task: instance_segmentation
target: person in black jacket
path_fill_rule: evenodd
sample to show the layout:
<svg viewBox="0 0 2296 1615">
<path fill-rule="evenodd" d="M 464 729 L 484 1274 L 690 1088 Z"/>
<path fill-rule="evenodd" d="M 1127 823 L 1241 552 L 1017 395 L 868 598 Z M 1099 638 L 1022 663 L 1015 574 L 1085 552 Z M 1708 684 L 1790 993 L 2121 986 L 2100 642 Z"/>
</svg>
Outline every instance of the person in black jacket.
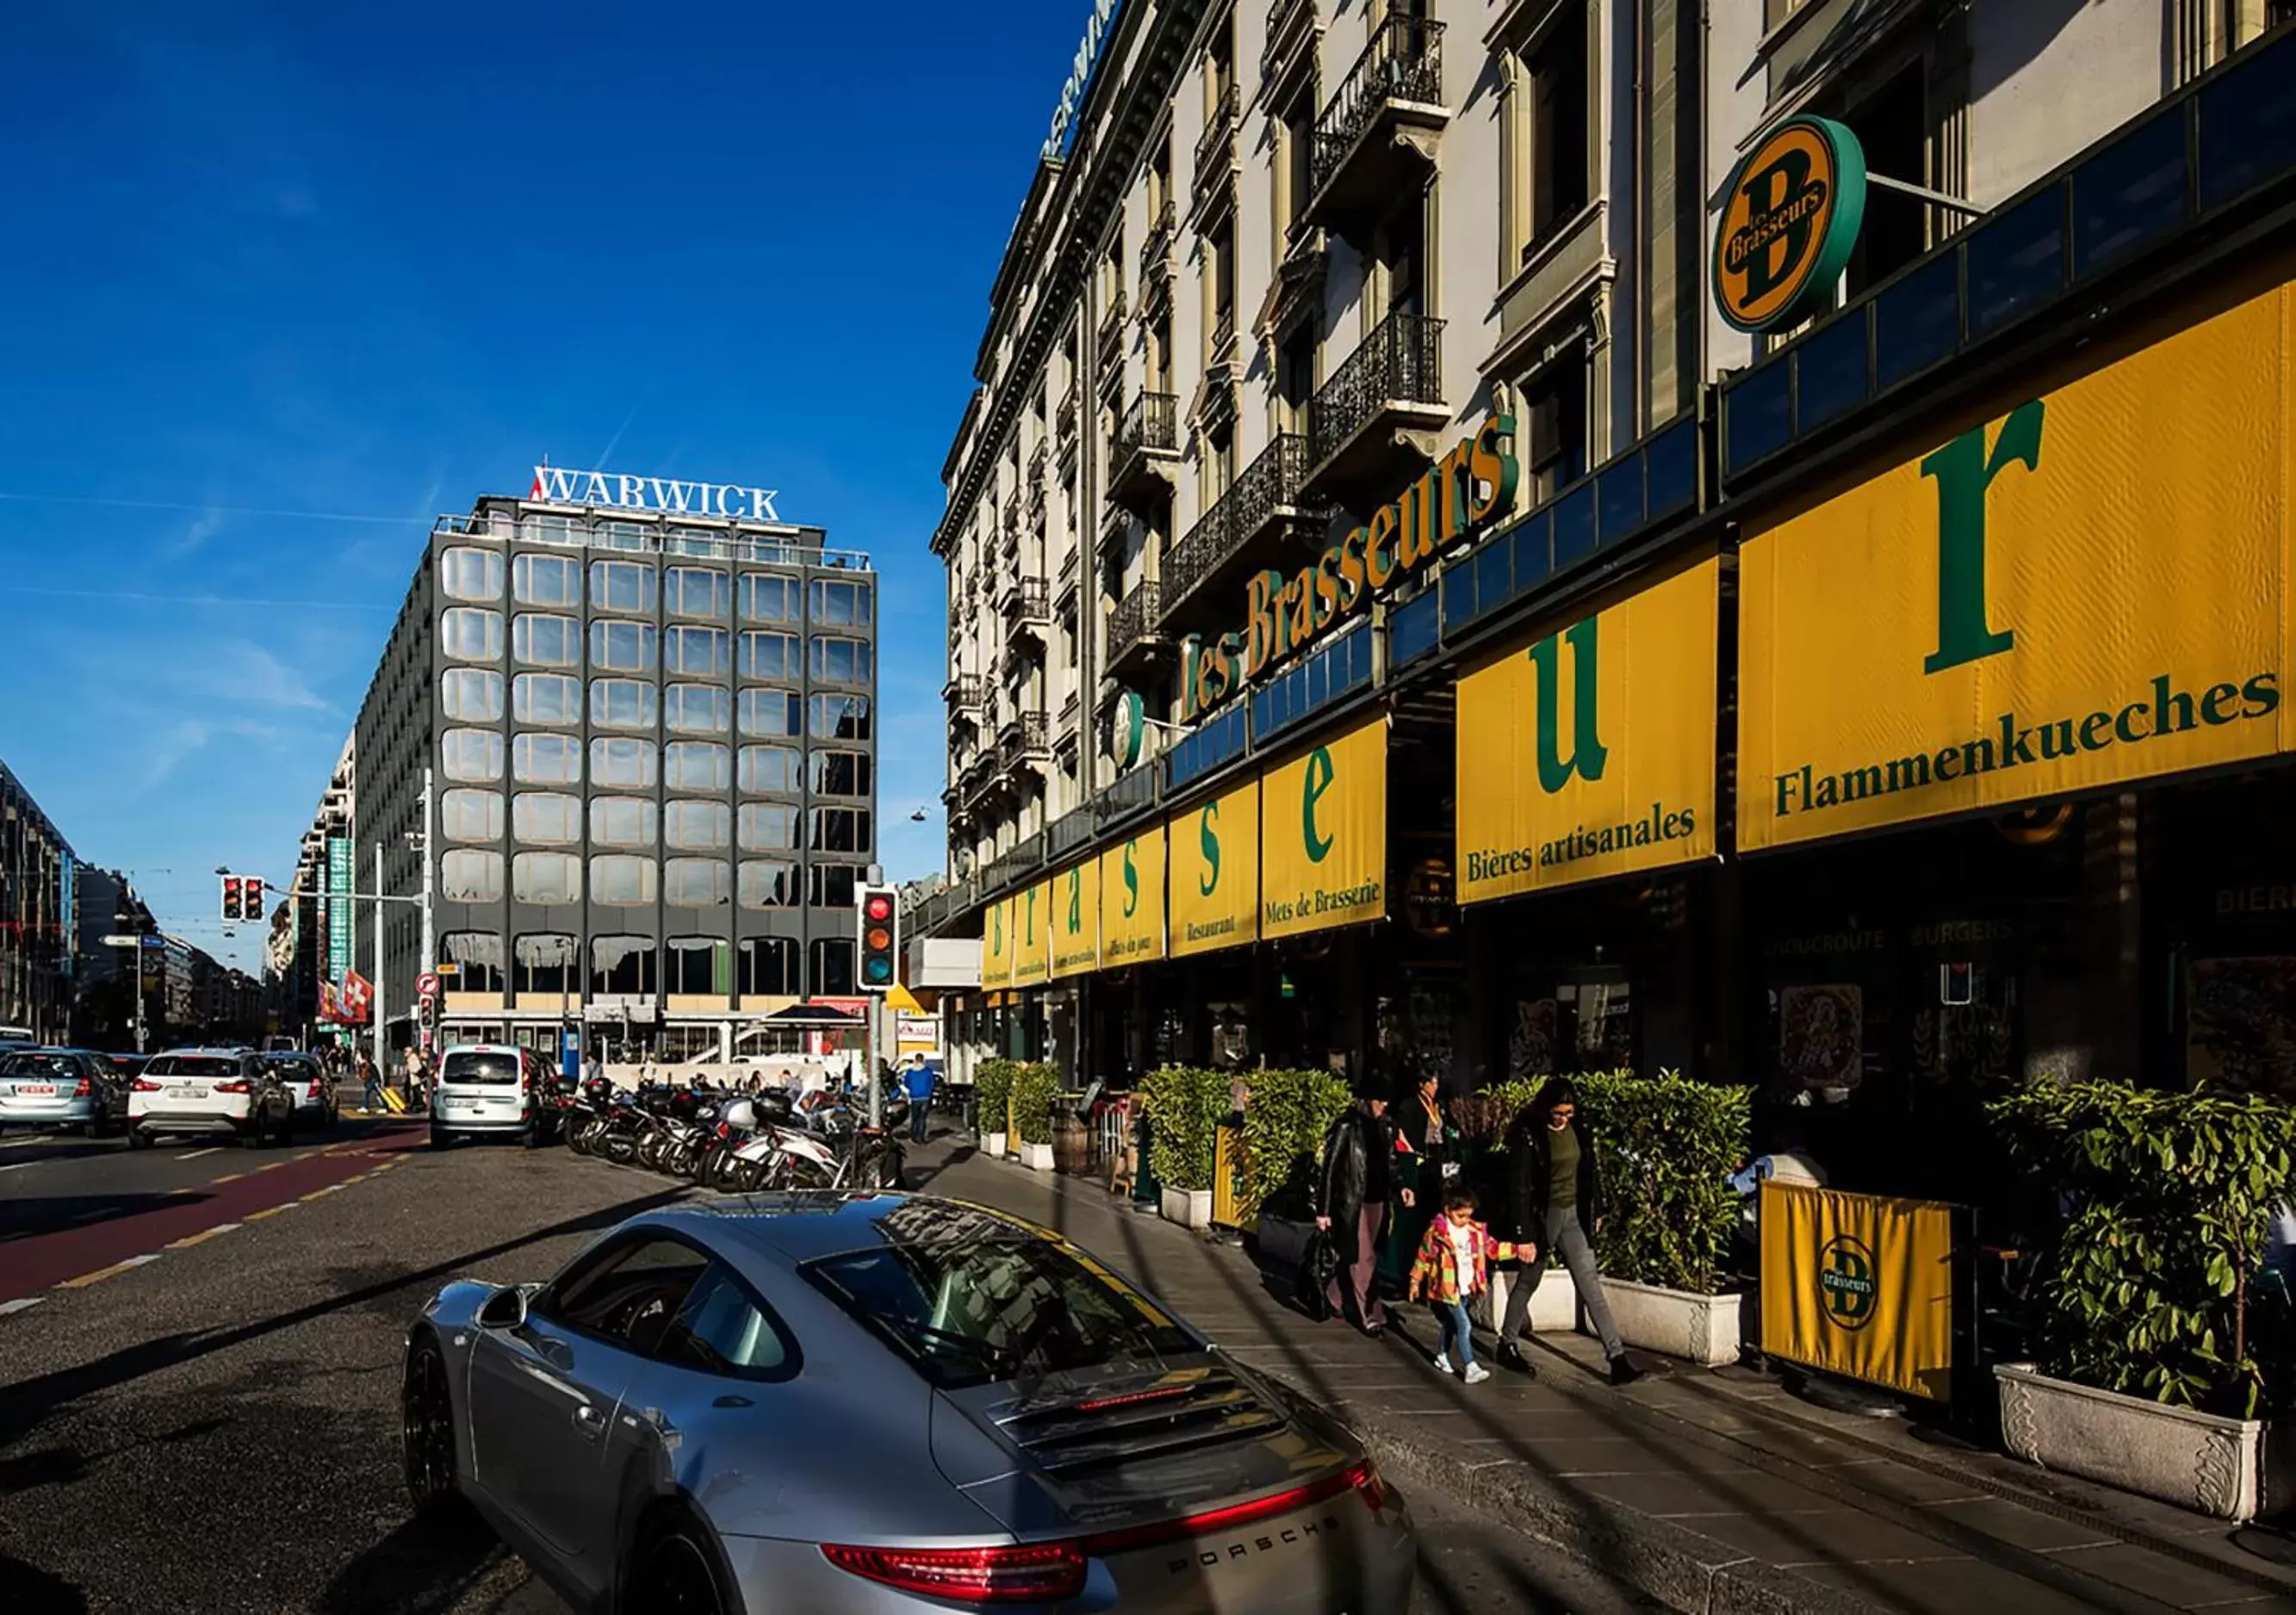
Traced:
<svg viewBox="0 0 2296 1615">
<path fill-rule="evenodd" d="M 1316 1195 L 1316 1226 L 1330 1236 L 1337 1265 L 1325 1291 L 1332 1313 L 1343 1312 L 1344 1291 L 1353 1294 L 1355 1319 L 1368 1335 L 1382 1334 L 1387 1317 L 1376 1289 L 1376 1267 L 1390 1201 L 1399 1193 L 1403 1205 L 1411 1205 L 1412 1193 L 1395 1183 L 1396 1134 L 1384 1095 L 1375 1091 L 1362 1096 L 1333 1120 L 1324 1141 Z"/>
<path fill-rule="evenodd" d="M 1501 1363 L 1519 1372 L 1530 1372 L 1519 1344 L 1532 1299 L 1545 1272 L 1545 1252 L 1559 1252 L 1609 1359 L 1612 1383 L 1625 1384 L 1640 1376 L 1618 1334 L 1587 1234 L 1600 1216 L 1599 1186 L 1588 1133 L 1578 1116 L 1576 1088 L 1566 1078 L 1546 1080 L 1531 1103 L 1511 1124 L 1507 1137 L 1507 1186 L 1510 1218 L 1517 1244 L 1536 1244 L 1510 1291 L 1500 1333 Z"/>
</svg>

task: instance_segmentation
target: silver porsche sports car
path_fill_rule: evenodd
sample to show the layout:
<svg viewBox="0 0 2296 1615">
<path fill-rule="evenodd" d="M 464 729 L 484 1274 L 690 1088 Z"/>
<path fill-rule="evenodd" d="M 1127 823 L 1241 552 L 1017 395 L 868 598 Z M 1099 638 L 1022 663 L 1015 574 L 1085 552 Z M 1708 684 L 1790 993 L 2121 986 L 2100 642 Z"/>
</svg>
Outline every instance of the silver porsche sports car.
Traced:
<svg viewBox="0 0 2296 1615">
<path fill-rule="evenodd" d="M 560 1594 L 586 1611 L 877 1615 L 1017 1603 L 1064 1611 L 1250 1611 L 1253 1615 L 1404 1615 L 1415 1569 L 1409 1511 L 1347 1433 L 1293 1392 L 1232 1362 L 1157 1303 L 1054 1232 L 969 1204 L 925 1196 L 794 1194 L 718 1200 L 640 1215 L 603 1237 L 540 1287 L 450 1283 L 409 1331 L 402 1392 L 407 1485 L 420 1510 L 472 1504 Z"/>
</svg>

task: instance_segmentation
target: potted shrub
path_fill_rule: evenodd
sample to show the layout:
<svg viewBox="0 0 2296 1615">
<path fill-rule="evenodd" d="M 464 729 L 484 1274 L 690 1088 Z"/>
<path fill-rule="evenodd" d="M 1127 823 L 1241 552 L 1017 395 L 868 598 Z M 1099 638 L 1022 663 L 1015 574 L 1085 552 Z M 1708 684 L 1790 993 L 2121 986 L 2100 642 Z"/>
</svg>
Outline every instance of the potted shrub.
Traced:
<svg viewBox="0 0 2296 1615">
<path fill-rule="evenodd" d="M 1242 1217 L 1257 1220 L 1259 1251 L 1268 1259 L 1296 1266 L 1305 1256 L 1308 1234 L 1313 1230 L 1315 1183 L 1324 1136 L 1333 1119 L 1351 1103 L 1351 1090 L 1346 1078 L 1329 1070 L 1277 1070 L 1255 1072 L 1243 1117 L 1245 1155 Z"/>
<path fill-rule="evenodd" d="M 1141 1086 L 1149 1118 L 1152 1162 L 1160 1187 L 1160 1211 L 1167 1218 L 1195 1230 L 1210 1226 L 1218 1128 L 1230 1104 L 1229 1075 L 1195 1068 L 1165 1067 L 1150 1073 Z"/>
<path fill-rule="evenodd" d="M 1003 1159 L 1006 1150 L 1006 1120 L 1016 1062 L 1008 1060 L 995 1059 L 980 1062 L 975 1071 L 975 1099 L 981 1151 L 995 1159 Z"/>
<path fill-rule="evenodd" d="M 1011 1107 L 1022 1163 L 1033 1170 L 1049 1173 L 1054 1169 L 1052 1141 L 1053 1107 L 1059 1092 L 1058 1075 L 1050 1064 L 1030 1063 L 1018 1067 L 1012 1080 Z"/>
<path fill-rule="evenodd" d="M 2035 1267 L 2037 1361 L 1996 1366 L 2005 1447 L 2015 1456 L 2232 1521 L 2250 1520 L 2259 1510 L 2263 1420 L 2288 1398 L 2286 1314 L 2252 1308 L 2251 1291 L 2273 1205 L 2288 1195 L 2296 1147 L 2296 1109 L 2263 1096 L 2144 1091 L 2103 1082 L 2037 1082 L 1988 1107 L 2016 1165 L 2059 1191 L 2061 1213 Z"/>
</svg>

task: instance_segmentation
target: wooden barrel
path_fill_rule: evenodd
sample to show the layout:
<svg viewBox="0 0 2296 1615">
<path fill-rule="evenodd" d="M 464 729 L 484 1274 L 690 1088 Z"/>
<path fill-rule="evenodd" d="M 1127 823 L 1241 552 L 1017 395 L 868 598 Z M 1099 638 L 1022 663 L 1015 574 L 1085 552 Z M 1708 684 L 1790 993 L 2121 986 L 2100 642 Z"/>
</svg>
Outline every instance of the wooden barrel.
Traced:
<svg viewBox="0 0 2296 1615">
<path fill-rule="evenodd" d="M 1055 1170 L 1062 1174 L 1083 1175 L 1091 1171 L 1092 1142 L 1089 1130 L 1080 1119 L 1071 1114 L 1055 1115 L 1053 1126 L 1053 1148 Z"/>
</svg>

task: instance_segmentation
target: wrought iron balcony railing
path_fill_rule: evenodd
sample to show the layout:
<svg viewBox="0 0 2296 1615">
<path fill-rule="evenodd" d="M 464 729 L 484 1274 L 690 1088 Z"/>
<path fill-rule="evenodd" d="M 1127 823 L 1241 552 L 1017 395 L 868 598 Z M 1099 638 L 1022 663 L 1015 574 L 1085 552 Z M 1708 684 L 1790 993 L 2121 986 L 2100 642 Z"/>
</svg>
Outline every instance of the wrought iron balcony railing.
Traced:
<svg viewBox="0 0 2296 1615">
<path fill-rule="evenodd" d="M 1309 461 L 1317 465 L 1329 459 L 1388 406 L 1396 402 L 1439 406 L 1442 401 L 1440 363 L 1442 319 L 1398 310 L 1383 320 L 1316 392 L 1309 406 Z"/>
<path fill-rule="evenodd" d="M 1160 584 L 1154 579 L 1144 580 L 1121 599 L 1108 618 L 1108 657 L 1111 667 L 1120 665 L 1131 651 L 1158 637 L 1161 617 Z"/>
<path fill-rule="evenodd" d="M 1044 753 L 1049 750 L 1049 727 L 1046 714 L 1040 709 L 1015 713 L 1004 726 L 999 734 L 999 756 L 1007 767 L 1027 756 Z"/>
<path fill-rule="evenodd" d="M 957 676 L 947 681 L 943 689 L 944 699 L 947 705 L 959 711 L 978 710 L 983 701 L 982 682 L 978 676 Z"/>
<path fill-rule="evenodd" d="M 1186 535 L 1167 560 L 1163 569 L 1163 599 L 1167 611 L 1177 606 L 1254 538 L 1275 516 L 1306 505 L 1300 493 L 1308 467 L 1308 440 L 1300 433 L 1283 433 L 1274 439 Z"/>
<path fill-rule="evenodd" d="M 1022 577 L 1008 580 L 1002 595 L 1001 603 L 1004 613 L 1008 619 L 1021 620 L 1043 619 L 1050 616 L 1048 585 L 1041 578 Z"/>
<path fill-rule="evenodd" d="M 1175 394 L 1144 391 L 1136 396 L 1119 425 L 1112 446 L 1117 458 L 1140 451 L 1177 452 L 1177 398 Z"/>
<path fill-rule="evenodd" d="M 1444 23 L 1432 19 L 1397 13 L 1386 17 L 1374 29 L 1365 49 L 1316 120 L 1310 155 L 1310 193 L 1321 192 L 1335 176 L 1360 138 L 1390 102 L 1442 104 L 1440 47 Z"/>
<path fill-rule="evenodd" d="M 1176 211 L 1173 199 L 1167 195 L 1153 217 L 1141 249 L 1139 263 L 1144 282 L 1152 267 L 1167 265 L 1173 244 L 1176 230 Z"/>
<path fill-rule="evenodd" d="M 1232 79 L 1211 109 L 1194 150 L 1193 173 L 1199 191 L 1212 178 L 1224 183 L 1226 171 L 1233 165 L 1235 138 L 1241 123 L 1241 98 L 1237 85 Z"/>
</svg>

